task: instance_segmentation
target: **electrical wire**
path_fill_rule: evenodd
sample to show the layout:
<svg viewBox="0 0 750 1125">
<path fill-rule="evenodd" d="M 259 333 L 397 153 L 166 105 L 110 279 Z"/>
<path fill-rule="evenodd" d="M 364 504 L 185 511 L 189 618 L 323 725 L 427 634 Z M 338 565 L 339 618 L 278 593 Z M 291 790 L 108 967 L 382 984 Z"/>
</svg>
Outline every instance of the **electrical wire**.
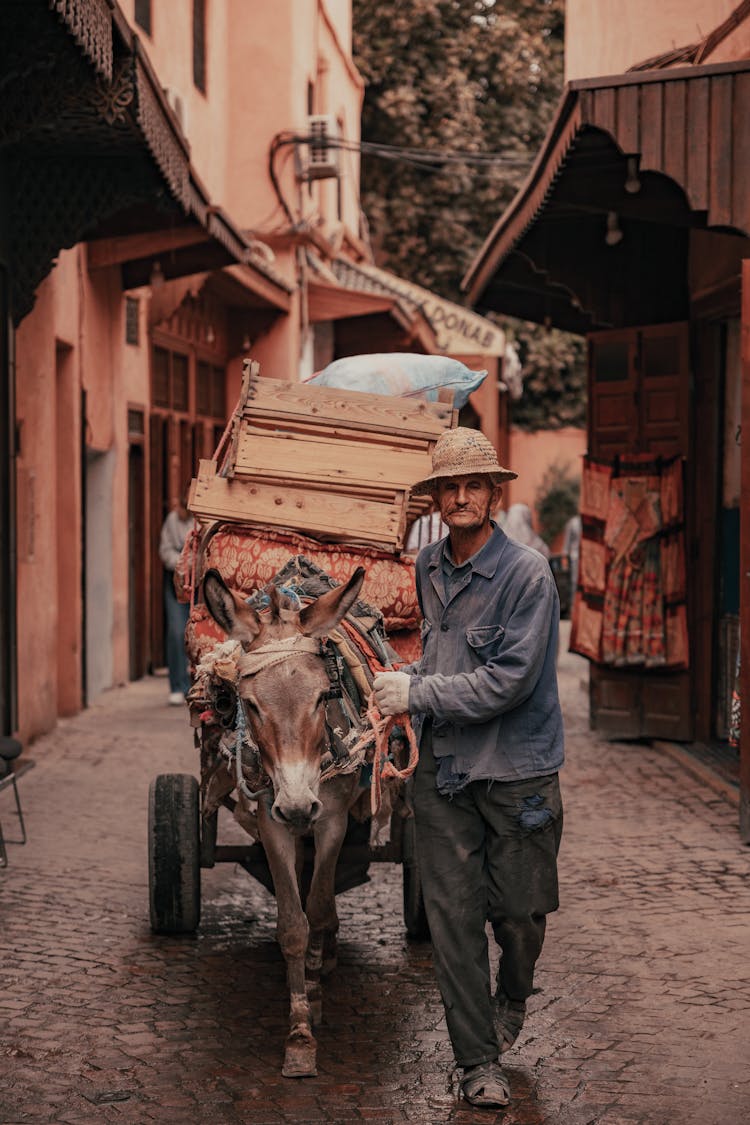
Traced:
<svg viewBox="0 0 750 1125">
<path fill-rule="evenodd" d="M 527 170 L 532 163 L 529 159 L 512 153 L 493 151 L 480 153 L 469 150 L 456 150 L 446 151 L 363 141 L 355 141 L 333 136 L 323 137 L 285 131 L 275 135 L 270 145 L 268 163 L 269 175 L 279 203 L 292 227 L 296 226 L 292 211 L 283 193 L 276 168 L 276 158 L 282 149 L 289 146 L 306 145 L 324 145 L 329 148 L 393 161 L 417 167 L 426 172 L 438 173 L 447 165 L 459 165 L 473 167 L 478 171 L 505 167 L 509 170 Z"/>
<path fill-rule="evenodd" d="M 529 167 L 531 162 L 528 158 L 501 152 L 492 152 L 480 153 L 469 150 L 442 151 L 413 148 L 406 146 L 397 146 L 365 141 L 355 142 L 339 138 L 333 138 L 328 141 L 330 146 L 363 153 L 377 155 L 387 159 L 402 160 L 413 163 L 438 164 L 458 163 L 479 166 L 488 166 L 500 164 Z"/>
</svg>

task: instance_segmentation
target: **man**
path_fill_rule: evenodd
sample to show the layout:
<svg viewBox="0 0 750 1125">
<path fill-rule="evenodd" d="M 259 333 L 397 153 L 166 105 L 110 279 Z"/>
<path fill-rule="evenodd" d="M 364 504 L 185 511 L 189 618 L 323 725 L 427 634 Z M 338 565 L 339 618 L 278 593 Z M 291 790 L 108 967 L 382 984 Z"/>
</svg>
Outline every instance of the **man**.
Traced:
<svg viewBox="0 0 750 1125">
<path fill-rule="evenodd" d="M 178 600 L 174 585 L 175 573 L 184 544 L 193 526 L 193 517 L 188 513 L 186 495 L 182 494 L 175 503 L 165 519 L 160 533 L 159 554 L 163 567 L 163 589 L 166 627 L 165 642 L 170 690 L 168 700 L 170 705 L 184 705 L 186 695 L 190 688 L 190 680 L 185 642 L 185 631 L 189 614 L 189 605 Z"/>
<path fill-rule="evenodd" d="M 501 498 L 500 482 L 518 475 L 500 466 L 493 446 L 480 432 L 457 427 L 441 436 L 434 449 L 432 475 L 412 487 L 413 494 L 431 493 L 449 530 L 448 537 L 421 550 L 415 571 L 423 622 L 423 659 L 400 671 L 380 674 L 374 681 L 375 699 L 382 714 L 412 713 L 421 750 L 414 791 L 419 865 L 437 976 L 464 1097 L 477 1106 L 507 1106 L 511 1093 L 498 1056 L 513 1044 L 521 1029 L 544 936 L 546 915 L 558 907 L 556 858 L 563 824 L 557 772 L 563 761 L 563 729 L 555 674 L 559 607 L 556 585 L 546 560 L 535 549 L 511 541 L 489 517 Z M 491 995 L 485 922 L 490 919 L 501 953 L 495 995 Z"/>
</svg>

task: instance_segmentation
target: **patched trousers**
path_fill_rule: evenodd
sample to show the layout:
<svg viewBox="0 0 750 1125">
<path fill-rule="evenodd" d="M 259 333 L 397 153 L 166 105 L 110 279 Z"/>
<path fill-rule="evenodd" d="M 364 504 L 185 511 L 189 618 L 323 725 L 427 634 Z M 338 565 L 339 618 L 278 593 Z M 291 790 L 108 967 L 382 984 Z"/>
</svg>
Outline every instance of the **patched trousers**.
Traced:
<svg viewBox="0 0 750 1125">
<path fill-rule="evenodd" d="M 499 1048 L 494 1028 L 486 923 L 489 919 L 501 952 L 497 984 L 511 1000 L 525 1000 L 533 990 L 534 968 L 542 948 L 547 914 L 558 908 L 557 857 L 562 831 L 562 808 L 557 774 L 516 782 L 476 781 L 449 798 L 437 793 L 430 731 L 424 733 L 414 787 L 417 851 L 426 911 L 432 938 L 434 966 L 445 1009 L 447 1025 L 457 1065 L 467 1067 L 498 1058 Z"/>
</svg>

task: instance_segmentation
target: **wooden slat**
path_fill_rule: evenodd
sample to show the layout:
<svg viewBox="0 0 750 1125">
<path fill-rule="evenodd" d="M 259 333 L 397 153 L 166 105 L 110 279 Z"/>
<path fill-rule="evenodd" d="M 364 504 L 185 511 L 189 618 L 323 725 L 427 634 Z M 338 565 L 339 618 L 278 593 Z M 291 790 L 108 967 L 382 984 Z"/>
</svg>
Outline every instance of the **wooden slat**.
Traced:
<svg viewBox="0 0 750 1125">
<path fill-rule="evenodd" d="M 663 166 L 664 172 L 683 186 L 685 178 L 686 125 L 687 103 L 686 83 L 683 81 L 667 82 L 664 89 L 664 147 Z"/>
<path fill-rule="evenodd" d="M 748 190 L 747 171 L 750 167 L 750 74 L 745 72 L 735 76 L 733 113 L 732 202 L 732 225 L 750 235 L 750 190 Z"/>
<path fill-rule="evenodd" d="M 639 88 L 636 86 L 620 87 L 616 92 L 616 111 L 617 127 L 616 140 L 625 155 L 634 155 L 640 151 L 639 121 Z"/>
<path fill-rule="evenodd" d="M 732 151 L 732 100 L 733 88 L 731 75 L 711 78 L 710 115 L 709 192 L 709 225 L 731 225 L 732 171 L 731 159 Z M 741 108 L 747 114 L 747 105 Z"/>
<path fill-rule="evenodd" d="M 687 85 L 687 152 L 686 191 L 692 210 L 707 210 L 709 202 L 708 185 L 708 142 L 709 120 L 709 80 L 704 78 L 691 80 Z"/>
<path fill-rule="evenodd" d="M 245 412 L 248 416 L 275 416 L 281 425 L 286 418 L 312 418 L 335 425 L 345 424 L 348 428 L 366 431 L 378 430 L 436 440 L 452 422 L 454 412 L 448 405 L 323 387 L 288 383 L 283 381 L 257 378 L 253 381 Z"/>
<path fill-rule="evenodd" d="M 593 92 L 594 102 L 593 106 L 594 124 L 614 136 L 616 132 L 616 105 L 615 90 L 611 87 L 606 87 Z"/>
<path fill-rule="evenodd" d="M 431 458 L 427 453 L 404 450 L 393 450 L 386 453 L 374 449 L 368 444 L 337 441 L 313 440 L 303 441 L 283 433 L 266 437 L 256 430 L 249 432 L 244 430 L 239 440 L 234 472 L 237 478 L 244 476 L 274 477 L 283 476 L 289 479 L 312 479 L 329 481 L 334 487 L 337 482 L 349 484 L 384 485 L 394 488 L 403 488 L 429 475 L 431 471 Z"/>
<path fill-rule="evenodd" d="M 273 475 L 269 477 L 258 474 L 232 478 L 245 483 L 252 483 L 256 482 L 267 483 L 271 481 L 281 487 L 289 486 L 299 487 L 300 483 L 304 483 L 304 487 L 312 491 L 320 491 L 335 494 L 393 504 L 398 502 L 399 493 L 405 490 L 363 484 L 358 482 L 350 484 L 339 482 L 333 483 L 323 479 L 306 479 L 302 482 L 299 477 Z"/>
<path fill-rule="evenodd" d="M 303 486 L 280 486 L 269 483 L 238 481 L 216 476 L 200 476 L 192 481 L 188 505 L 191 512 L 201 518 L 228 520 L 264 526 L 299 529 L 327 540 L 357 542 L 401 547 L 405 526 L 405 493 L 401 494 L 401 502 L 391 505 L 307 489 Z"/>
<path fill-rule="evenodd" d="M 663 124 L 663 87 L 658 84 L 646 84 L 641 89 L 641 167 L 645 169 L 652 169 L 661 170 L 662 164 Z"/>
<path fill-rule="evenodd" d="M 300 439 L 313 441 L 322 438 L 328 438 L 351 442 L 367 443 L 376 450 L 390 449 L 394 450 L 407 449 L 429 453 L 435 442 L 426 438 L 417 438 L 402 434 L 351 429 L 344 426 L 335 426 L 325 422 L 321 423 L 307 419 L 284 419 L 282 427 L 276 415 L 254 413 L 245 418 L 246 426 L 256 432 L 291 434 Z"/>
</svg>

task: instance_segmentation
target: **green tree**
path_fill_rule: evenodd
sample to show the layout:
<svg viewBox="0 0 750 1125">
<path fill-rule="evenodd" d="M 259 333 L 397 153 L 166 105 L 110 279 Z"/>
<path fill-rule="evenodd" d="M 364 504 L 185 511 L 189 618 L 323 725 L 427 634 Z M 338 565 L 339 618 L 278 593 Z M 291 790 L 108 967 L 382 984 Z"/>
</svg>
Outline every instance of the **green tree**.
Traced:
<svg viewBox="0 0 750 1125">
<path fill-rule="evenodd" d="M 393 161 L 365 150 L 362 160 L 362 199 L 377 263 L 450 299 L 463 301 L 459 282 L 499 214 L 512 199 L 536 155 L 562 88 L 564 0 L 354 0 L 354 57 L 366 83 L 362 128 L 364 142 L 426 151 L 440 158 L 426 167 L 415 153 Z M 575 346 L 562 340 L 558 352 L 553 345 L 563 334 L 548 335 L 520 322 L 510 328 L 521 344 L 534 385 L 527 404 L 520 407 L 519 424 L 536 425 L 544 417 L 550 426 L 570 424 L 576 419 L 573 405 L 564 405 L 558 384 L 575 382 Z M 555 353 L 550 373 L 552 401 L 539 403 L 538 362 L 546 362 L 549 352 Z M 503 158 L 487 160 L 489 153 Z"/>
</svg>

